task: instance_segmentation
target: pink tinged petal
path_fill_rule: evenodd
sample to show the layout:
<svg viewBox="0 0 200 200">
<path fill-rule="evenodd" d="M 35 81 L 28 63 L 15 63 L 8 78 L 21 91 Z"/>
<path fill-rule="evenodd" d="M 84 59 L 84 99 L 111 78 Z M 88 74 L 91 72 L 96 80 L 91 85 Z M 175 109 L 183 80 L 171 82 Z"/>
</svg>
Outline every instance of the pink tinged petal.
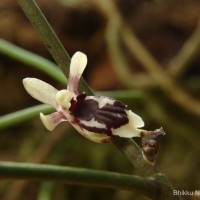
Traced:
<svg viewBox="0 0 200 200">
<path fill-rule="evenodd" d="M 74 94 L 78 94 L 78 84 L 81 76 L 85 68 L 87 63 L 87 59 L 86 55 L 80 52 L 76 52 L 73 56 L 71 60 L 70 68 L 70 72 L 69 76 L 67 89 L 70 91 L 76 93 Z"/>
<path fill-rule="evenodd" d="M 24 80 L 23 78 L 23 83 L 26 90 L 32 97 L 46 104 L 48 104 L 54 107 L 55 109 L 57 106 L 56 100 L 55 98 L 58 91 L 57 89 L 56 89 L 52 86 L 48 84 L 47 83 L 35 78 L 25 78 Z"/>
<path fill-rule="evenodd" d="M 67 121 L 67 119 L 63 114 L 62 112 L 54 112 L 54 113 L 47 115 L 42 114 L 44 113 L 40 113 L 40 117 L 43 124 L 47 129 L 51 131 L 60 123 L 64 121 Z"/>
<path fill-rule="evenodd" d="M 143 127 L 144 125 L 144 123 L 141 117 L 134 113 L 130 110 L 125 112 L 127 112 L 127 114 L 129 121 L 128 123 L 116 129 L 112 129 L 112 131 L 113 135 L 117 135 L 121 137 L 129 138 L 136 137 L 140 137 L 140 132 L 142 131 L 136 128 Z"/>
</svg>

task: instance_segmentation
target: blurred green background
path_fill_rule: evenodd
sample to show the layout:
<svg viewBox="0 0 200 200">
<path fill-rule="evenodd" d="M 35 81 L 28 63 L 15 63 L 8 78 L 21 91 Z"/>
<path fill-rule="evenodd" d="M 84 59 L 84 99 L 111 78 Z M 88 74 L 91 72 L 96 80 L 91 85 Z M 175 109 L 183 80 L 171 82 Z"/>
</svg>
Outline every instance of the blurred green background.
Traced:
<svg viewBox="0 0 200 200">
<path fill-rule="evenodd" d="M 123 41 L 122 37 L 117 36 L 117 46 L 113 45 L 115 36 L 109 31 L 110 21 L 118 23 L 119 17 L 126 26 L 136 34 L 138 39 L 143 43 L 154 59 L 158 61 L 166 77 L 170 77 L 182 91 L 193 99 L 200 100 L 200 44 L 200 32 L 199 28 L 200 10 L 200 0 L 110 0 L 106 1 L 84 0 L 38 0 L 37 2 L 70 56 L 79 50 L 87 54 L 88 58 L 88 65 L 84 73 L 84 77 L 90 86 L 101 94 L 116 98 L 126 103 L 130 108 L 145 120 L 145 129 L 153 130 L 162 126 L 168 134 L 162 138 L 156 162 L 161 171 L 166 174 L 176 189 L 185 190 L 200 190 L 200 139 L 199 135 L 200 125 L 200 116 L 192 112 L 175 102 L 176 90 L 169 92 L 166 86 L 162 86 L 155 76 L 161 76 L 157 74 L 152 75 L 134 56 Z M 121 172 L 130 174 L 134 173 L 134 169 L 126 159 L 113 145 L 97 144 L 85 139 L 80 135 L 67 123 L 63 123 L 52 132 L 47 132 L 38 118 L 0 131 L 0 160 L 8 161 L 45 163 Z M 62 184 L 19 181 L 8 181 L 2 180 L 0 184 L 0 199 L 7 200 L 49 200 L 53 199 L 66 200 L 88 200 L 92 199 L 99 200 L 117 200 L 148 199 L 139 194 L 121 190 L 103 189 L 80 186 L 73 186 Z M 0 116 L 40 103 L 28 95 L 22 85 L 22 79 L 26 77 L 36 77 L 43 80 L 60 89 L 66 87 L 43 73 L 4 55 L 0 53 Z M 0 1 L 0 38 L 53 61 L 41 40 L 21 10 L 16 1 L 10 0 Z M 182 100 L 185 107 L 193 107 L 193 102 Z M 194 49 L 190 57 L 184 61 L 193 47 Z M 179 68 L 176 60 L 177 56 L 181 59 Z M 193 195 L 185 199 L 198 199 Z M 123 70 L 127 71 L 129 75 L 123 74 Z M 186 49 L 185 55 L 181 52 Z M 108 2 L 112 2 L 111 8 Z M 190 41 L 190 45 L 186 45 Z"/>
</svg>

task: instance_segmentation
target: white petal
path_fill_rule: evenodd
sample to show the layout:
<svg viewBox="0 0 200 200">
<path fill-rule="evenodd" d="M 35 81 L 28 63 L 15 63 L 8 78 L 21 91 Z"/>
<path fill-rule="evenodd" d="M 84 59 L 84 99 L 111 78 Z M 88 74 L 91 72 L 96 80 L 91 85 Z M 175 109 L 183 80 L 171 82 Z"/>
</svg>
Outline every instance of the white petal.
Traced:
<svg viewBox="0 0 200 200">
<path fill-rule="evenodd" d="M 82 74 L 87 64 L 87 57 L 84 53 L 80 52 L 76 52 L 73 56 L 71 60 L 70 69 L 70 73 L 72 76 L 76 76 L 78 74 Z"/>
<path fill-rule="evenodd" d="M 42 102 L 50 105 L 56 108 L 56 101 L 55 96 L 56 98 L 56 93 L 59 91 L 53 87 L 45 82 L 35 78 L 25 78 L 24 80 L 23 78 L 23 83 L 26 90 L 32 97 Z"/>
<path fill-rule="evenodd" d="M 126 124 L 116 129 L 112 129 L 112 131 L 113 135 L 117 135 L 121 137 L 129 138 L 136 137 L 140 137 L 140 132 L 142 131 L 136 128 L 143 127 L 144 125 L 144 123 L 141 117 L 134 113 L 130 110 L 128 112 L 127 110 L 127 115 L 129 120 L 128 124 Z"/>
<path fill-rule="evenodd" d="M 87 57 L 84 53 L 78 52 L 76 52 L 73 56 L 71 60 L 70 68 L 70 72 L 68 81 L 68 85 L 67 89 L 76 94 L 78 94 L 78 89 L 77 91 L 79 81 L 82 74 L 87 64 Z"/>
<path fill-rule="evenodd" d="M 116 129 L 112 129 L 112 131 L 113 135 L 117 135 L 121 137 L 128 138 L 136 137 L 140 137 L 140 133 L 141 131 L 133 126 L 129 123 L 127 124 L 122 126 Z"/>
<path fill-rule="evenodd" d="M 127 111 L 128 118 L 130 123 L 136 127 L 139 128 L 144 126 L 144 122 L 141 117 L 134 113 L 130 110 Z"/>
<path fill-rule="evenodd" d="M 51 131 L 60 123 L 64 121 L 67 121 L 67 118 L 62 114 L 64 113 L 58 112 L 54 112 L 54 113 L 47 115 L 42 114 L 44 113 L 40 113 L 40 117 L 42 122 L 47 129 Z"/>
</svg>

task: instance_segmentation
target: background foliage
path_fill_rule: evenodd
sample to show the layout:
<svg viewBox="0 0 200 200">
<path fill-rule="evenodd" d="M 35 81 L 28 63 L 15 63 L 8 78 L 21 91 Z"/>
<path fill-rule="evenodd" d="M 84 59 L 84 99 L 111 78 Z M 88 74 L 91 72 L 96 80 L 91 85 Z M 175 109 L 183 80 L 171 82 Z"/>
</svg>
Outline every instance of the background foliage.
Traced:
<svg viewBox="0 0 200 200">
<path fill-rule="evenodd" d="M 88 55 L 89 61 L 84 77 L 92 88 L 98 91 L 106 91 L 106 96 L 112 96 L 124 102 L 144 119 L 146 124 L 145 128 L 151 130 L 163 126 L 167 134 L 162 140 L 161 147 L 157 161 L 159 167 L 169 178 L 176 188 L 190 190 L 200 189 L 200 162 L 198 154 L 200 149 L 199 144 L 199 112 L 198 101 L 200 88 L 199 83 L 199 47 L 200 39 L 199 28 L 200 2 L 196 0 L 156 1 L 150 0 L 136 1 L 113 1 L 115 7 L 106 4 L 107 1 L 74 1 L 64 0 L 56 1 L 38 0 L 39 5 L 63 44 L 70 56 L 77 50 L 83 51 Z M 99 145 L 84 139 L 67 124 L 62 124 L 52 134 L 45 130 L 39 119 L 39 117 L 25 123 L 1 130 L 0 139 L 0 160 L 46 163 L 130 173 L 134 173 L 134 169 L 122 155 L 117 151 L 113 145 Z M 28 182 L 24 181 L 0 181 L 0 197 L 7 200 L 26 199 L 28 194 L 30 199 L 121 199 L 131 199 L 137 195 L 130 192 L 60 184 Z M 36 77 L 50 83 L 59 89 L 66 86 L 37 69 L 32 68 L 26 63 L 11 58 L 1 51 L 0 60 L 0 89 L 1 93 L 0 104 L 1 116 L 39 103 L 28 96 L 23 87 L 21 82 L 24 77 Z M 53 60 L 37 34 L 28 21 L 15 1 L 4 0 L 0 4 L 0 38 L 4 39 L 23 48 L 47 58 Z M 132 44 L 126 28 L 118 30 L 119 22 L 136 34 L 139 39 L 151 53 L 153 59 L 158 60 L 161 70 L 155 71 L 151 64 L 149 69 L 145 67 L 145 63 L 141 63 L 136 54 L 131 51 L 127 43 Z M 175 82 L 172 88 L 167 78 Z M 146 60 L 145 54 L 142 52 L 139 56 Z M 146 197 L 139 196 L 140 199 L 146 199 Z M 177 95 L 181 91 L 182 96 Z"/>
</svg>

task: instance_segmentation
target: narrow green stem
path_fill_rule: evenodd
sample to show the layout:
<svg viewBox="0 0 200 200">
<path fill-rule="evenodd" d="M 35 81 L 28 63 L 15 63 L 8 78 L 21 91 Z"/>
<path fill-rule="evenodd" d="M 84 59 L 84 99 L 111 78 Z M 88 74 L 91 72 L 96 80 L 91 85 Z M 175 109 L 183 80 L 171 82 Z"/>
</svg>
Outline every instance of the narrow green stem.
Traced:
<svg viewBox="0 0 200 200">
<path fill-rule="evenodd" d="M 122 138 L 116 136 L 111 138 L 114 145 L 116 145 L 121 152 L 125 154 L 128 160 L 133 164 L 136 169 L 136 172 L 142 176 L 149 176 L 155 173 L 157 173 L 157 169 L 151 164 L 144 159 L 142 154 L 141 149 L 134 141 L 135 140 L 130 139 Z"/>
<path fill-rule="evenodd" d="M 18 0 L 18 2 L 24 12 L 32 24 L 33 26 L 39 34 L 42 40 L 51 54 L 54 59 L 62 70 L 66 76 L 67 76 L 69 72 L 70 58 L 63 46 L 58 39 L 55 33 L 47 21 L 40 9 L 35 2 L 36 1 L 30 0 Z"/>
<path fill-rule="evenodd" d="M 54 59 L 65 75 L 68 78 L 70 62 L 70 58 L 66 51 L 53 30 L 46 19 L 42 12 L 34 0 L 18 0 L 18 2 L 25 14 L 32 24 L 36 31 L 37 31 L 48 50 Z M 93 93 L 82 77 L 79 84 L 79 87 L 80 91 L 84 91 L 88 94 L 92 94 Z"/>
<path fill-rule="evenodd" d="M 109 96 L 113 98 L 114 98 L 122 100 L 120 99 L 125 99 L 138 100 L 136 99 L 142 100 L 145 96 L 143 92 L 139 90 L 116 90 L 114 91 L 99 91 L 95 92 L 96 95 L 105 96 Z"/>
<path fill-rule="evenodd" d="M 86 185 L 96 187 L 112 188 L 119 189 L 123 189 L 132 191 L 135 189 L 152 198 L 156 197 L 159 190 L 159 186 L 154 179 L 148 178 L 143 178 L 136 176 L 123 174 L 112 172 L 93 170 L 80 168 L 70 167 L 65 167 L 49 165 L 39 164 L 24 163 L 6 162 L 0 162 L 0 176 L 1 180 L 4 179 L 24 179 L 42 181 L 52 181 L 61 182 L 78 185 Z"/>
<path fill-rule="evenodd" d="M 40 104 L 42 105 L 39 105 L 28 108 L 18 111 L 5 115 L 0 117 L 0 130 L 11 126 L 12 125 L 20 124 L 21 123 L 29 120 L 37 116 L 40 112 L 47 113 L 51 112 L 54 109 L 48 105 Z"/>
<path fill-rule="evenodd" d="M 0 53 L 5 55 L 29 66 L 33 67 L 42 71 L 49 75 L 56 80 L 66 85 L 67 80 L 66 78 L 61 71 L 55 64 L 44 58 L 38 55 L 21 48 L 6 41 L 2 39 L 0 39 Z"/>
</svg>

